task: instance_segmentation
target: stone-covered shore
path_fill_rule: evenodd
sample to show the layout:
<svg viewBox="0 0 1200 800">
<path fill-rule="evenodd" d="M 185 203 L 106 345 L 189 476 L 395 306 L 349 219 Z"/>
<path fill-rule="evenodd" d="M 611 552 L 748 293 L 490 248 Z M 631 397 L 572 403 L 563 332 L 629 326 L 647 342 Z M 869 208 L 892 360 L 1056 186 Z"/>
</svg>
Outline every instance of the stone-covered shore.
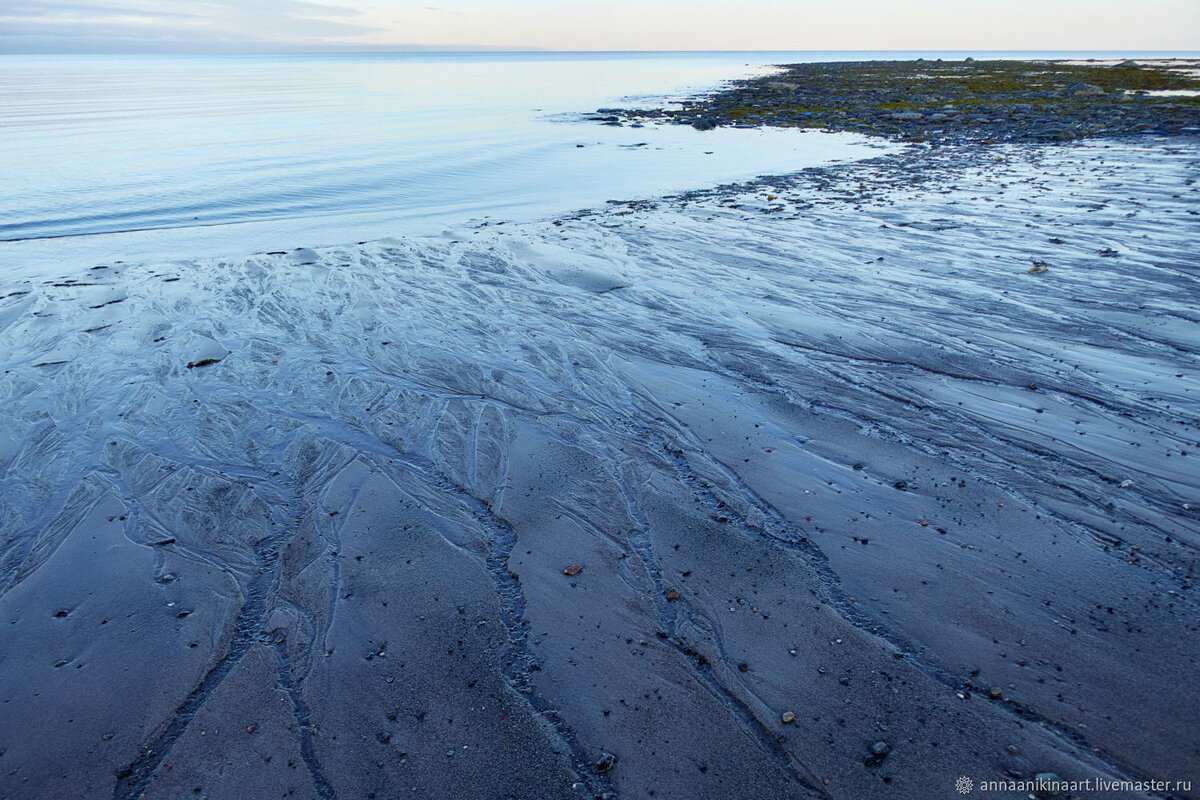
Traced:
<svg viewBox="0 0 1200 800">
<path fill-rule="evenodd" d="M 791 64 L 777 72 L 733 83 L 726 89 L 681 103 L 678 107 L 652 110 L 599 109 L 600 119 L 611 123 L 658 121 L 692 125 L 703 130 L 724 125 L 756 127 L 761 125 L 825 129 L 878 135 L 898 140 L 941 144 L 1058 141 L 1143 134 L 1172 135 L 1200 132 L 1200 70 L 1196 62 L 1176 59 L 1143 62 L 1087 63 L 1060 61 L 881 61 Z"/>
</svg>

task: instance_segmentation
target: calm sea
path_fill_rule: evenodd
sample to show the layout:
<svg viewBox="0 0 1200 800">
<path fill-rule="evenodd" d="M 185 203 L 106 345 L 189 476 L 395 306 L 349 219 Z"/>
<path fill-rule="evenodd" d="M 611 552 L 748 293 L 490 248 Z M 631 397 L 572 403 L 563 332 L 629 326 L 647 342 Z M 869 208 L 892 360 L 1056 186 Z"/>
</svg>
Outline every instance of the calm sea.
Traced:
<svg viewBox="0 0 1200 800">
<path fill-rule="evenodd" d="M 203 56 L 0 56 L 0 268 L 8 278 L 29 270 L 152 258 L 234 254 L 437 231 L 473 219 L 530 219 L 603 204 L 608 199 L 634 199 L 878 153 L 859 137 L 792 131 L 720 130 L 702 133 L 683 126 L 611 127 L 585 119 L 586 113 L 610 105 L 658 105 L 788 61 L 916 57 L 914 53 L 750 53 L 586 53 Z"/>
</svg>

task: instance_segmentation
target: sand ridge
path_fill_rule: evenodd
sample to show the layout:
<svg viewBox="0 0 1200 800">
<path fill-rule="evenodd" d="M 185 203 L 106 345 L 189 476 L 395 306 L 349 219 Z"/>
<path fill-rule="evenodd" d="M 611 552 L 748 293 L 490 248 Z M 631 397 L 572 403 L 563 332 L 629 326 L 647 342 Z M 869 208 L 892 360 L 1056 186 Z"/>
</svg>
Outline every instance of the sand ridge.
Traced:
<svg viewBox="0 0 1200 800">
<path fill-rule="evenodd" d="M 0 542 L 0 617 L 10 625 L 0 660 L 0 797 L 341 796 L 345 797 L 920 797 L 951 792 L 957 777 L 1193 778 L 1199 764 L 1190 716 L 1197 651 L 1194 575 L 1200 511 L 1195 233 L 1199 158 L 1189 140 L 930 150 L 920 147 L 851 165 L 532 224 L 461 228 L 443 235 L 215 261 L 103 266 L 0 287 Z"/>
</svg>

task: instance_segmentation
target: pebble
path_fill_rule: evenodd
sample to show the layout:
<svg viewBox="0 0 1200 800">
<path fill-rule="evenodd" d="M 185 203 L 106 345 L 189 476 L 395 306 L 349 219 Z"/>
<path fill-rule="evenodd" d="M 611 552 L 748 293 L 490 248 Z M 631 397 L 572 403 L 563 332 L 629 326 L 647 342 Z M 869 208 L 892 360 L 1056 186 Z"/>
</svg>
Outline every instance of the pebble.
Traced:
<svg viewBox="0 0 1200 800">
<path fill-rule="evenodd" d="M 887 742 L 881 741 L 877 741 L 872 745 L 871 750 L 873 755 L 880 758 L 884 757 L 890 753 L 890 746 Z"/>
<path fill-rule="evenodd" d="M 795 712 L 787 711 L 782 713 L 781 719 L 784 724 L 790 724 L 794 722 L 796 718 Z"/>
<path fill-rule="evenodd" d="M 603 751 L 595 764 L 595 769 L 597 773 L 604 774 L 610 772 L 615 766 L 617 762 L 617 756 L 608 752 Z"/>
</svg>

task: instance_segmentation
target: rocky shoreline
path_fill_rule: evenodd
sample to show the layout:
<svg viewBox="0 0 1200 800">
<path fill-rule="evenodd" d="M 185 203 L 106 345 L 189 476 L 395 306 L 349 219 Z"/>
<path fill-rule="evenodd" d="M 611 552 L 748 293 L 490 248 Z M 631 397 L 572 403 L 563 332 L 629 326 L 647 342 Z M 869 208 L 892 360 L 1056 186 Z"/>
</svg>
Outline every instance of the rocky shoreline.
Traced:
<svg viewBox="0 0 1200 800">
<path fill-rule="evenodd" d="M 751 127 L 768 126 L 811 128 L 872 134 L 902 141 L 940 144 L 1068 141 L 1098 136 L 1200 134 L 1200 74 L 1196 62 L 1176 59 L 1108 64 L 1059 61 L 916 61 L 882 61 L 794 64 L 781 66 L 779 72 L 733 83 L 728 88 L 683 102 L 678 107 L 655 109 L 600 109 L 592 119 L 613 124 L 654 122 L 688 124 L 704 131 L 719 126 Z"/>
</svg>

